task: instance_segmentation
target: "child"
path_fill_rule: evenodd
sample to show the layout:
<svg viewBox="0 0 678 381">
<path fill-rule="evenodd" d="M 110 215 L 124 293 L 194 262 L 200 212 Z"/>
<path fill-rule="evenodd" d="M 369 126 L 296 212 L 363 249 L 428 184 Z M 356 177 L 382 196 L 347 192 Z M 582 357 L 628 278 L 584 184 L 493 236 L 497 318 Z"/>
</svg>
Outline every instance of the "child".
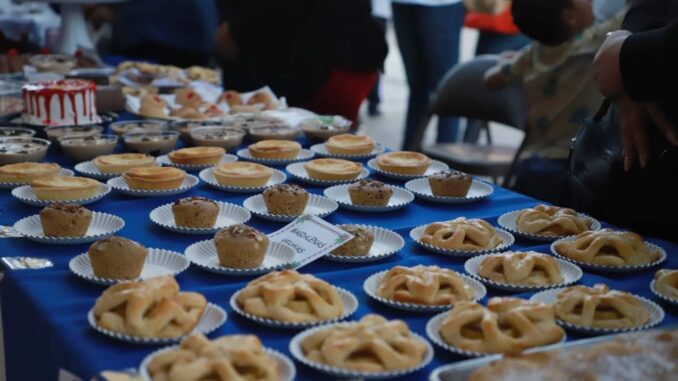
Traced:
<svg viewBox="0 0 678 381">
<path fill-rule="evenodd" d="M 603 97 L 599 94 L 594 80 L 592 61 L 595 54 L 609 32 L 619 29 L 625 12 L 625 8 L 611 19 L 595 25 L 591 0 L 514 0 L 512 6 L 513 18 L 520 31 L 535 41 L 517 53 L 506 56 L 498 65 L 485 72 L 485 84 L 492 88 L 499 88 L 515 82 L 524 82 L 528 114 L 524 147 L 516 173 L 514 188 L 518 191 L 552 203 L 559 203 L 566 175 L 571 140 L 585 118 L 593 115 L 602 103 Z"/>
</svg>

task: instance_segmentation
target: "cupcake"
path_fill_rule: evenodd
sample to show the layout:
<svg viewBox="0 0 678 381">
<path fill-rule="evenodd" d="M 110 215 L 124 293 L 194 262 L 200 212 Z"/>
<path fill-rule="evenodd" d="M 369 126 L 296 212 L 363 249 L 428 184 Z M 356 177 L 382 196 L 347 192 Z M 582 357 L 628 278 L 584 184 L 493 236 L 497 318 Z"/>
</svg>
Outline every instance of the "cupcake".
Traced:
<svg viewBox="0 0 678 381">
<path fill-rule="evenodd" d="M 348 191 L 352 204 L 364 206 L 373 206 L 380 207 L 387 206 L 390 199 L 394 191 L 387 185 L 377 180 L 365 179 L 352 184 L 348 187 Z"/>
<path fill-rule="evenodd" d="M 266 189 L 263 193 L 263 198 L 269 214 L 296 216 L 301 215 L 305 209 L 309 198 L 308 192 L 299 186 L 292 184 L 281 184 Z"/>
<path fill-rule="evenodd" d="M 198 196 L 179 199 L 175 201 L 172 206 L 172 210 L 176 226 L 190 228 L 210 228 L 215 225 L 220 209 L 219 204 L 212 200 Z"/>
<path fill-rule="evenodd" d="M 353 235 L 355 237 L 332 251 L 333 255 L 346 256 L 367 256 L 374 242 L 374 234 L 368 230 L 356 225 L 345 224 L 347 225 L 338 225 L 341 229 Z"/>
<path fill-rule="evenodd" d="M 243 224 L 233 225 L 221 230 L 215 234 L 214 240 L 217 251 L 219 262 L 223 267 L 234 268 L 247 269 L 259 267 L 262 264 L 269 242 L 268 238 L 261 232 L 253 228 Z"/>
<path fill-rule="evenodd" d="M 117 279 L 135 279 L 139 277 L 142 271 L 148 251 L 145 247 L 134 241 L 124 238 L 116 236 L 111 236 L 98 241 L 92 244 L 89 249 L 88 253 L 93 271 L 95 276 L 102 278 Z"/>
<path fill-rule="evenodd" d="M 80 237 L 86 234 L 92 219 L 92 212 L 84 207 L 76 204 L 68 204 L 56 203 L 42 209 L 39 214 L 40 220 L 43 230 L 45 236 L 52 237 Z"/>
<path fill-rule="evenodd" d="M 436 173 L 428 177 L 428 181 L 433 195 L 445 197 L 466 197 L 472 183 L 472 177 L 465 173 L 454 170 L 448 170 Z"/>
</svg>

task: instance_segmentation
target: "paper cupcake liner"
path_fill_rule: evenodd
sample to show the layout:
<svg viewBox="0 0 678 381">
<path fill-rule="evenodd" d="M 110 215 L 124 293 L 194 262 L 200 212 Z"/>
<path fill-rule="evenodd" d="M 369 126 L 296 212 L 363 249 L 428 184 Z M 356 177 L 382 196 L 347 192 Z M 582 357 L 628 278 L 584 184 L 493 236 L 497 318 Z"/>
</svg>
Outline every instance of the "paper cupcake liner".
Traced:
<svg viewBox="0 0 678 381">
<path fill-rule="evenodd" d="M 281 166 L 296 162 L 308 160 L 314 157 L 315 155 L 313 152 L 307 149 L 301 149 L 299 153 L 296 158 L 290 159 L 274 159 L 256 158 L 252 156 L 247 148 L 237 150 L 237 155 L 240 159 L 265 165 L 272 166 Z"/>
<path fill-rule="evenodd" d="M 610 266 L 591 264 L 575 260 L 560 254 L 556 250 L 555 246 L 560 242 L 571 241 L 576 239 L 576 236 L 567 236 L 569 237 L 562 238 L 556 241 L 551 244 L 551 251 L 556 257 L 567 261 L 573 263 L 586 270 L 605 272 L 614 272 L 618 273 L 642 271 L 659 265 L 665 261 L 667 257 L 666 251 L 662 248 L 650 242 L 645 242 L 645 245 L 659 253 L 660 257 L 655 261 L 647 264 L 627 266 Z"/>
<path fill-rule="evenodd" d="M 420 240 L 425 230 L 428 225 L 422 225 L 415 228 L 410 231 L 410 237 L 420 246 L 430 251 L 447 256 L 458 257 L 462 257 L 466 258 L 483 254 L 499 252 L 503 251 L 509 248 L 515 241 L 514 237 L 508 232 L 501 229 L 495 229 L 497 233 L 503 241 L 503 243 L 495 248 L 474 251 L 462 250 L 448 250 L 424 243 Z"/>
<path fill-rule="evenodd" d="M 125 181 L 122 176 L 115 177 L 107 181 L 107 184 L 119 193 L 130 196 L 143 197 L 156 197 L 176 195 L 190 191 L 193 188 L 198 185 L 199 181 L 198 177 L 188 174 L 181 185 L 177 188 L 162 190 L 143 190 L 130 188 Z"/>
<path fill-rule="evenodd" d="M 271 177 L 265 185 L 260 187 L 242 187 L 223 185 L 218 182 L 213 173 L 211 168 L 200 171 L 199 176 L 201 180 L 210 186 L 216 189 L 228 192 L 239 193 L 262 193 L 266 188 L 284 183 L 287 179 L 286 173 L 276 169 L 273 169 L 273 173 Z"/>
<path fill-rule="evenodd" d="M 214 226 L 210 228 L 195 228 L 181 227 L 177 226 L 174 219 L 174 215 L 172 211 L 172 203 L 165 204 L 152 210 L 149 216 L 153 223 L 169 231 L 185 234 L 201 235 L 208 234 L 214 234 L 222 229 L 232 225 L 246 223 L 251 217 L 250 212 L 240 206 L 228 203 L 216 201 L 220 207 L 219 215 Z"/>
<path fill-rule="evenodd" d="M 261 194 L 250 197 L 243 201 L 243 206 L 252 214 L 264 219 L 279 222 L 290 222 L 301 216 L 277 215 L 268 213 L 265 203 Z M 338 204 L 329 198 L 313 194 L 309 194 L 309 200 L 303 214 L 311 214 L 323 218 L 329 215 L 338 209 Z"/>
<path fill-rule="evenodd" d="M 371 298 L 381 303 L 390 307 L 405 311 L 414 312 L 426 313 L 446 311 L 452 308 L 454 304 L 446 305 L 430 305 L 414 303 L 401 302 L 388 299 L 382 297 L 377 294 L 377 291 L 382 278 L 389 271 L 385 270 L 374 274 L 367 278 L 363 284 L 363 288 L 366 294 Z M 460 274 L 459 274 L 469 286 L 473 289 L 474 295 L 474 300 L 478 301 L 484 298 L 487 293 L 486 289 L 481 283 L 470 277 Z"/>
<path fill-rule="evenodd" d="M 338 158 L 350 160 L 363 160 L 367 159 L 372 158 L 380 154 L 385 152 L 385 147 L 378 143 L 372 152 L 365 154 L 350 155 L 346 154 L 334 154 L 329 152 L 326 148 L 324 143 L 320 143 L 311 146 L 310 149 L 312 151 L 317 155 L 321 157 L 325 157 Z"/>
<path fill-rule="evenodd" d="M 447 204 L 457 204 L 470 203 L 485 200 L 495 191 L 493 185 L 479 180 L 473 179 L 470 189 L 465 197 L 446 197 L 433 195 L 427 178 L 419 178 L 408 181 L 404 186 L 418 197 L 429 201 Z"/>
<path fill-rule="evenodd" d="M 377 261 L 384 259 L 393 255 L 399 251 L 404 247 L 404 240 L 400 235 L 393 231 L 376 226 L 368 225 L 356 225 L 371 232 L 374 236 L 374 242 L 367 256 L 343 256 L 331 254 L 327 254 L 323 258 L 336 262 L 351 263 L 365 263 Z"/>
<path fill-rule="evenodd" d="M 327 186 L 339 184 L 345 184 L 350 183 L 367 178 L 370 175 L 369 170 L 363 167 L 359 175 L 355 178 L 347 180 L 322 180 L 311 178 L 307 173 L 304 167 L 304 162 L 300 162 L 296 163 L 293 163 L 286 166 L 286 171 L 295 179 L 302 182 L 314 185 L 323 186 Z"/>
<path fill-rule="evenodd" d="M 410 175 L 398 173 L 384 171 L 379 168 L 376 163 L 376 158 L 368 161 L 368 167 L 373 171 L 385 177 L 397 180 L 407 181 L 410 180 L 423 177 L 426 177 L 438 172 L 450 169 L 448 165 L 440 161 L 436 160 L 432 160 L 430 165 L 426 172 L 422 175 Z"/>
<path fill-rule="evenodd" d="M 552 242 L 564 237 L 560 236 L 551 236 L 522 232 L 517 228 L 516 222 L 518 215 L 524 210 L 518 210 L 510 212 L 501 215 L 498 219 L 498 224 L 503 228 L 517 236 L 528 239 L 540 242 Z M 580 218 L 589 220 L 591 223 L 590 231 L 600 230 L 601 226 L 600 222 L 593 218 L 585 214 L 579 213 Z"/>
<path fill-rule="evenodd" d="M 185 256 L 195 265 L 207 271 L 223 275 L 238 276 L 243 276 L 258 275 L 290 267 L 293 263 L 295 256 L 295 251 L 285 244 L 275 241 L 270 241 L 262 263 L 259 267 L 248 269 L 232 268 L 221 266 L 219 262 L 217 250 L 213 239 L 196 242 L 185 249 Z"/>
<path fill-rule="evenodd" d="M 678 306 L 678 298 L 672 298 L 659 292 L 656 288 L 656 280 L 652 280 L 650 284 L 650 288 L 652 292 L 655 296 L 668 303 Z"/>
<path fill-rule="evenodd" d="M 45 236 L 40 219 L 40 215 L 33 215 L 17 221 L 14 225 L 14 229 L 25 238 L 36 242 L 59 245 L 66 245 L 90 243 L 112 235 L 122 229 L 125 225 L 125 221 L 121 218 L 110 214 L 98 212 L 92 212 L 92 219 L 85 235 L 78 237 L 59 237 Z"/>
<path fill-rule="evenodd" d="M 43 207 L 56 203 L 63 203 L 65 202 L 80 205 L 87 205 L 100 200 L 110 193 L 111 187 L 105 184 L 101 184 L 97 193 L 93 196 L 89 198 L 72 200 L 39 200 L 29 185 L 26 185 L 12 189 L 11 194 L 20 201 L 29 205 Z"/>
<path fill-rule="evenodd" d="M 167 155 L 162 155 L 157 158 L 158 163 L 164 166 L 169 166 L 179 168 L 185 171 L 190 172 L 195 172 L 210 168 L 216 165 L 214 164 L 197 164 L 193 165 L 189 164 L 181 164 L 172 162 Z M 237 161 L 238 157 L 234 155 L 226 153 L 222 158 L 217 164 L 221 164 L 233 162 Z"/>
<path fill-rule="evenodd" d="M 0 182 L 0 189 L 13 189 L 22 186 L 26 185 L 29 183 L 8 182 Z M 61 168 L 61 170 L 59 174 L 61 176 L 73 176 L 74 174 L 75 173 L 71 170 L 66 168 Z"/>
<path fill-rule="evenodd" d="M 356 211 L 371 213 L 377 213 L 394 211 L 405 207 L 414 200 L 414 195 L 409 191 L 403 188 L 391 185 L 389 186 L 394 192 L 386 206 L 370 206 L 354 205 L 351 200 L 348 190 L 350 184 L 343 184 L 326 188 L 323 193 L 329 198 L 335 201 L 343 208 Z"/>
</svg>

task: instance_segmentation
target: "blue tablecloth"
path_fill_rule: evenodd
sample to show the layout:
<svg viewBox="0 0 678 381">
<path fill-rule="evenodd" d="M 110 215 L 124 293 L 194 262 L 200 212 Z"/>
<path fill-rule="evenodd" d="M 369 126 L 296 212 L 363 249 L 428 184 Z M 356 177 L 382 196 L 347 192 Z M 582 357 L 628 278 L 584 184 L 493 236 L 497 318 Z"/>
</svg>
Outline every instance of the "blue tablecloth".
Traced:
<svg viewBox="0 0 678 381">
<path fill-rule="evenodd" d="M 102 370 L 136 367 L 144 357 L 158 347 L 126 344 L 101 335 L 89 327 L 86 315 L 104 288 L 87 282 L 69 273 L 68 262 L 72 257 L 86 251 L 88 245 L 56 246 L 40 244 L 18 238 L 0 239 L 0 255 L 48 257 L 55 262 L 53 269 L 8 271 L 2 283 L 2 305 L 7 373 L 8 380 L 38 381 L 55 380 L 58 369 L 63 368 L 85 379 Z M 467 205 L 442 205 L 417 199 L 403 210 L 380 214 L 359 213 L 340 209 L 326 219 L 333 224 L 354 223 L 371 224 L 394 230 L 405 238 L 407 244 L 397 255 L 379 262 L 368 264 L 343 264 L 319 260 L 302 269 L 353 292 L 361 304 L 353 318 L 359 318 L 369 313 L 379 313 L 390 319 L 403 318 L 416 333 L 425 336 L 425 325 L 431 314 L 410 313 L 392 309 L 371 301 L 362 290 L 362 283 L 371 274 L 398 265 L 435 264 L 463 272 L 464 260 L 440 256 L 417 247 L 408 236 L 413 227 L 435 221 L 452 219 L 461 216 L 484 219 L 496 226 L 498 216 L 506 212 L 535 205 L 537 201 L 497 186 L 489 200 Z M 148 247 L 158 247 L 183 252 L 187 246 L 206 237 L 171 233 L 153 225 L 148 216 L 152 209 L 180 197 L 198 195 L 242 205 L 245 196 L 217 191 L 203 183 L 189 193 L 181 196 L 156 198 L 135 198 L 112 193 L 104 199 L 88 207 L 93 210 L 115 214 L 125 219 L 126 225 L 119 234 L 142 243 Z M 228 301 L 232 294 L 253 278 L 220 276 L 192 267 L 177 277 L 183 290 L 200 291 L 210 301 L 224 307 L 229 314 L 227 322 L 210 337 L 238 333 L 253 333 L 258 335 L 266 345 L 288 354 L 289 339 L 297 332 L 265 327 L 240 317 L 231 311 Z M 586 272 L 581 283 L 591 285 L 600 282 L 653 299 L 649 285 L 656 269 L 636 273 L 610 274 Z M 8 190 L 0 191 L 0 225 L 11 225 L 18 219 L 37 213 L 40 208 L 25 205 L 13 199 Z M 407 380 L 424 380 L 435 367 L 461 359 L 436 347 L 435 359 L 427 368 L 402 379 Z M 649 239 L 667 249 L 668 260 L 663 267 L 678 268 L 678 245 L 659 240 Z M 278 230 L 284 224 L 269 222 L 254 217 L 249 223 L 267 233 Z M 321 374 L 297 362 L 297 380 L 316 380 Z M 514 249 L 529 249 L 548 253 L 548 245 L 517 239 Z M 667 313 L 663 325 L 678 323 L 676 308 L 662 304 Z M 488 297 L 506 295 L 488 287 Z M 302 185 L 311 192 L 322 193 L 321 188 Z M 57 160 L 72 168 L 72 163 Z M 570 340 L 582 337 L 570 334 Z M 518 294 L 527 298 L 531 294 Z"/>
</svg>

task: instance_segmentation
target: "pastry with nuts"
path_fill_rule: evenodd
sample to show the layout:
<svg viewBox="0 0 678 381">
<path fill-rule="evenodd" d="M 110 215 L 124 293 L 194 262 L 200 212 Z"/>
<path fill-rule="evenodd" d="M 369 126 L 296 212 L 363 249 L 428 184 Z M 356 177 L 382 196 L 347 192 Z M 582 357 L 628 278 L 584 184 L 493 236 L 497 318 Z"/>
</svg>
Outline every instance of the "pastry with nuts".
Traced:
<svg viewBox="0 0 678 381">
<path fill-rule="evenodd" d="M 267 236 L 258 230 L 249 226 L 242 224 L 236 224 L 223 229 L 215 234 L 214 239 L 220 264 L 225 267 L 231 268 L 248 269 L 259 267 L 263 262 L 269 243 Z"/>
<path fill-rule="evenodd" d="M 280 184 L 266 189 L 263 193 L 263 197 L 268 213 L 278 215 L 298 216 L 302 214 L 306 207 L 310 196 L 307 191 L 297 185 L 291 184 Z"/>
<path fill-rule="evenodd" d="M 176 226 L 188 228 L 210 228 L 214 226 L 220 211 L 219 203 L 204 197 L 194 196 L 176 200 L 172 205 L 172 210 Z"/>
</svg>

